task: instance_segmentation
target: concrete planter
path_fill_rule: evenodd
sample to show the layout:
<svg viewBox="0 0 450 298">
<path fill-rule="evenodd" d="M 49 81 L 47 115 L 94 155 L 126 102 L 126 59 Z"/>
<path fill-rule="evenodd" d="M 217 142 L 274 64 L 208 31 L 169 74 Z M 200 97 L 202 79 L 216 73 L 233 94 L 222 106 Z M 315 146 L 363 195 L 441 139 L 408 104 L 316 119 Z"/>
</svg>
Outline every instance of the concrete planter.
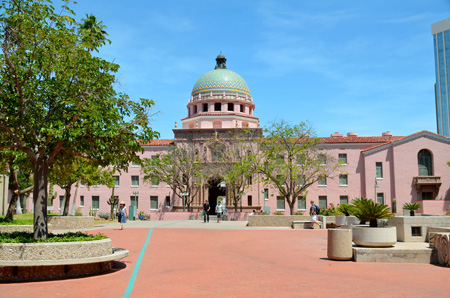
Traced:
<svg viewBox="0 0 450 298">
<path fill-rule="evenodd" d="M 390 247 L 395 245 L 397 241 L 396 227 L 379 227 L 357 226 L 353 226 L 352 230 L 353 236 L 353 241 L 357 246 L 372 247 Z"/>
<path fill-rule="evenodd" d="M 329 259 L 338 260 L 353 260 L 352 237 L 352 229 L 328 229 L 327 255 Z"/>
<path fill-rule="evenodd" d="M 336 218 L 335 222 L 336 226 L 347 226 L 356 225 L 360 223 L 359 219 L 355 216 L 336 216 Z"/>
</svg>

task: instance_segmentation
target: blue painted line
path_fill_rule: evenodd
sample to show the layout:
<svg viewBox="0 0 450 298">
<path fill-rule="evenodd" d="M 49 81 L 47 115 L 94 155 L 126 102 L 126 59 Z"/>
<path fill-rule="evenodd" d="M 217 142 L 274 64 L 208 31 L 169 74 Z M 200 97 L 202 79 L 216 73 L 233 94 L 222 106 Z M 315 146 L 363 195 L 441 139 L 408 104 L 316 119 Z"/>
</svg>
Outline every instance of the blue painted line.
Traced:
<svg viewBox="0 0 450 298">
<path fill-rule="evenodd" d="M 166 226 L 175 224 L 180 222 L 173 222 L 175 223 L 166 224 L 158 226 L 151 228 L 149 232 L 146 240 L 143 246 L 139 256 L 137 260 L 131 277 L 123 297 L 126 298 L 130 297 L 136 278 L 145 252 L 148 245 L 149 239 L 150 241 L 151 234 L 154 228 Z"/>
</svg>

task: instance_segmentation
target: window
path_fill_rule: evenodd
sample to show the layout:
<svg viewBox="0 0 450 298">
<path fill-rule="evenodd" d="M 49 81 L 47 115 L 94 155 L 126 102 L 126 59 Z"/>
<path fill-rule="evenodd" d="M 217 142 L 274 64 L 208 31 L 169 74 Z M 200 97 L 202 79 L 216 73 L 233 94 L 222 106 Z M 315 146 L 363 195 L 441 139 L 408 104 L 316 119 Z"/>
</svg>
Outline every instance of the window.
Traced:
<svg viewBox="0 0 450 298">
<path fill-rule="evenodd" d="M 151 180 L 151 186 L 152 188 L 156 188 L 159 187 L 159 179 L 155 178 Z"/>
<path fill-rule="evenodd" d="M 139 185 L 139 176 L 131 176 L 131 186 L 134 187 L 138 187 Z"/>
<path fill-rule="evenodd" d="M 297 209 L 300 210 L 305 210 L 306 208 L 306 196 L 299 196 L 298 199 L 298 204 Z"/>
<path fill-rule="evenodd" d="M 59 196 L 59 209 L 63 209 L 64 208 L 63 203 L 64 205 L 64 196 Z"/>
<path fill-rule="evenodd" d="M 240 112 L 243 113 L 244 113 L 244 106 L 242 105 L 240 105 Z"/>
<path fill-rule="evenodd" d="M 120 177 L 118 176 L 113 176 L 114 180 L 114 184 L 116 188 L 117 187 L 120 185 Z"/>
<path fill-rule="evenodd" d="M 298 178 L 298 182 L 299 186 L 301 186 L 305 185 L 306 181 L 305 176 L 302 176 Z"/>
<path fill-rule="evenodd" d="M 348 196 L 340 196 L 340 200 L 339 203 L 340 205 L 344 204 L 348 204 Z"/>
<path fill-rule="evenodd" d="M 221 111 L 221 105 L 223 104 L 219 103 L 215 103 L 214 106 L 214 110 L 217 111 Z"/>
<path fill-rule="evenodd" d="M 140 165 L 140 163 L 135 161 L 132 161 L 132 167 L 139 167 Z"/>
<path fill-rule="evenodd" d="M 252 196 L 250 195 L 247 197 L 248 201 L 248 206 L 252 206 Z"/>
<path fill-rule="evenodd" d="M 285 210 L 285 198 L 281 196 L 277 196 L 277 210 Z"/>
<path fill-rule="evenodd" d="M 422 192 L 422 200 L 432 200 L 434 199 L 433 194 L 433 192 Z"/>
<path fill-rule="evenodd" d="M 158 197 L 156 196 L 151 196 L 150 199 L 150 209 L 153 210 L 157 210 L 158 208 Z"/>
<path fill-rule="evenodd" d="M 346 174 L 340 174 L 339 177 L 339 185 L 342 186 L 348 186 L 348 175 Z"/>
<path fill-rule="evenodd" d="M 376 178 L 378 179 L 382 179 L 383 177 L 383 175 L 382 162 L 376 162 Z"/>
<path fill-rule="evenodd" d="M 165 200 L 165 204 L 166 208 L 170 208 L 171 207 L 170 196 L 166 196 Z"/>
<path fill-rule="evenodd" d="M 252 176 L 249 176 L 247 179 L 247 181 L 248 185 L 252 185 Z"/>
<path fill-rule="evenodd" d="M 421 227 L 419 226 L 416 227 L 412 226 L 411 229 L 411 236 L 415 236 L 420 237 L 422 236 Z"/>
<path fill-rule="evenodd" d="M 234 111 L 234 104 L 232 103 L 228 103 L 228 111 Z"/>
<path fill-rule="evenodd" d="M 130 196 L 130 200 L 131 204 L 129 205 L 134 206 L 135 206 L 137 211 L 138 207 L 138 205 L 139 197 L 135 195 L 132 196 Z"/>
<path fill-rule="evenodd" d="M 203 105 L 203 112 L 208 112 L 208 104 L 206 103 L 204 104 Z"/>
<path fill-rule="evenodd" d="M 97 209 L 98 211 L 99 207 L 99 196 L 92 196 L 92 209 Z"/>
<path fill-rule="evenodd" d="M 419 151 L 418 156 L 418 160 L 419 176 L 431 176 L 433 175 L 432 162 L 432 157 L 430 151 L 424 149 Z"/>
<path fill-rule="evenodd" d="M 158 160 L 160 157 L 160 155 L 158 154 L 154 155 L 152 155 L 151 158 L 153 160 Z"/>
<path fill-rule="evenodd" d="M 377 193 L 377 203 L 384 204 L 384 193 Z"/>
<path fill-rule="evenodd" d="M 319 196 L 319 206 L 322 210 L 322 208 L 326 209 L 327 207 L 327 196 Z"/>
<path fill-rule="evenodd" d="M 264 192 L 264 200 L 268 200 L 269 198 L 269 190 L 268 189 L 264 189 L 263 194 Z"/>
<path fill-rule="evenodd" d="M 197 114 L 197 107 L 196 104 L 193 108 L 193 114 Z"/>
<path fill-rule="evenodd" d="M 80 196 L 80 207 L 84 207 L 84 196 Z"/>
<path fill-rule="evenodd" d="M 321 176 L 319 180 L 318 181 L 318 185 L 321 186 L 327 186 L 326 176 Z"/>
<path fill-rule="evenodd" d="M 338 162 L 341 164 L 346 165 L 347 163 L 347 154 L 345 153 L 339 153 L 338 156 Z"/>
<path fill-rule="evenodd" d="M 322 165 L 326 165 L 327 159 L 325 154 L 319 154 L 318 157 L 319 163 Z"/>
</svg>

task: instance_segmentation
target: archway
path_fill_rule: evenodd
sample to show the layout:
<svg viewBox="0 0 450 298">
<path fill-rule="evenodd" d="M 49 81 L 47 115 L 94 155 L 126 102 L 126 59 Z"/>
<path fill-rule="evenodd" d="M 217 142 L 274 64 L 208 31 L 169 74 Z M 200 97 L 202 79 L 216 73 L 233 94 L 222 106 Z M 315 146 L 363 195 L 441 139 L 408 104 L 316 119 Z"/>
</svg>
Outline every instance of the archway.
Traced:
<svg viewBox="0 0 450 298">
<path fill-rule="evenodd" d="M 221 187 L 220 184 L 223 180 L 219 178 L 212 178 L 208 181 L 209 187 L 209 193 L 208 198 L 211 210 L 209 215 L 214 215 L 216 214 L 215 210 L 217 203 L 217 198 L 220 197 L 225 197 L 226 193 L 226 191 L 225 187 Z M 224 205 L 224 202 L 222 202 L 222 205 Z"/>
</svg>

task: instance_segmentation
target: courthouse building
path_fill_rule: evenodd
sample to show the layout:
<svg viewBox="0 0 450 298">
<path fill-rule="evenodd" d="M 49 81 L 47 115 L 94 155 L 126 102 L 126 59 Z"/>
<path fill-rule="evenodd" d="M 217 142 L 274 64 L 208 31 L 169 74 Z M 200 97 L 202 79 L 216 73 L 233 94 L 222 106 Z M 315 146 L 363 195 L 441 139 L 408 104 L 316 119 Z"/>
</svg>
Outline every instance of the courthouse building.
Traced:
<svg viewBox="0 0 450 298">
<path fill-rule="evenodd" d="M 323 207 L 331 203 L 336 205 L 349 202 L 355 198 L 361 197 L 372 198 L 391 207 L 395 204 L 399 213 L 403 204 L 412 202 L 421 204 L 420 213 L 443 215 L 450 206 L 450 168 L 447 164 L 450 159 L 450 138 L 427 131 L 422 131 L 408 136 L 395 136 L 388 132 L 381 133 L 377 136 L 360 136 L 355 132 L 343 133 L 334 133 L 327 137 L 321 137 L 321 149 L 341 162 L 342 166 L 335 178 L 323 179 L 308 189 L 305 200 L 298 200 L 295 211 L 308 211 L 311 199 Z M 187 117 L 181 120 L 181 127 L 173 129 L 174 139 L 155 140 L 143 146 L 142 159 L 165 153 L 177 144 L 192 143 L 200 150 L 208 151 L 207 140 L 217 133 L 224 133 L 237 128 L 260 130 L 259 120 L 255 115 L 255 105 L 248 85 L 240 75 L 226 68 L 226 58 L 221 54 L 216 59 L 216 68 L 202 75 L 195 84 L 187 104 Z M 174 195 L 170 187 L 164 183 L 149 182 L 142 179 L 144 175 L 139 164 L 130 164 L 128 171 L 117 175 L 115 194 L 128 205 L 134 205 L 140 210 L 152 214 L 152 219 L 184 219 L 189 213 L 182 213 L 182 200 Z M 289 214 L 289 207 L 275 188 L 259 183 L 257 177 L 253 177 L 252 183 L 244 192 L 242 199 L 242 213 L 239 218 L 245 219 L 247 214 L 253 210 L 265 209 L 267 212 L 284 211 Z M 76 203 L 83 214 L 88 214 L 91 209 L 109 213 L 110 207 L 107 203 L 112 191 L 105 186 L 88 188 L 79 187 Z M 217 199 L 224 201 L 230 212 L 235 209 L 227 195 L 227 189 L 217 180 L 211 180 L 202 187 L 191 206 L 198 211 L 207 198 L 214 209 Z M 58 199 L 54 200 L 54 213 L 60 208 L 64 191 L 56 188 Z M 72 199 L 76 190 L 72 190 Z M 358 127 L 351 127 L 352 131 Z"/>
</svg>

